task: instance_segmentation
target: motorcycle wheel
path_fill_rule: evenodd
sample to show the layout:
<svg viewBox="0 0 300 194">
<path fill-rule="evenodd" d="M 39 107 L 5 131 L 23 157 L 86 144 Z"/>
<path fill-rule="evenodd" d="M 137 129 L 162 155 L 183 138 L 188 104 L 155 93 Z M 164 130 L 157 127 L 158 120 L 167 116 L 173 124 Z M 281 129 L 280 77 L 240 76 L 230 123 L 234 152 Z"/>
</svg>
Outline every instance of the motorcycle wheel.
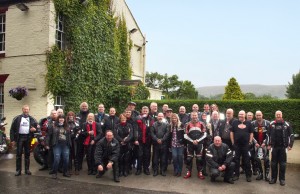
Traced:
<svg viewBox="0 0 300 194">
<path fill-rule="evenodd" d="M 44 151 L 42 149 L 40 145 L 38 145 L 34 148 L 33 152 L 34 154 L 34 158 L 37 163 L 43 166 L 45 161 L 44 162 L 43 154 L 44 156 Z"/>
</svg>

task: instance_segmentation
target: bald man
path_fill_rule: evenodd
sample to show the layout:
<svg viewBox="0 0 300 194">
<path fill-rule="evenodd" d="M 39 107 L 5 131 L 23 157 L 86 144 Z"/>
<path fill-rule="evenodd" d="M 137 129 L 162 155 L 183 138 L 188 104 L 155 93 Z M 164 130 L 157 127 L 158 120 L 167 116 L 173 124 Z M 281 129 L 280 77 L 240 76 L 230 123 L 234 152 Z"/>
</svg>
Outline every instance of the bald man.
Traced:
<svg viewBox="0 0 300 194">
<path fill-rule="evenodd" d="M 30 159 L 30 142 L 33 137 L 34 133 L 35 132 L 37 127 L 37 123 L 36 119 L 29 115 L 29 113 L 30 109 L 28 105 L 24 105 L 22 108 L 22 114 L 17 116 L 13 119 L 10 131 L 10 136 L 11 142 L 13 146 L 17 143 L 16 164 L 16 171 L 15 176 L 19 176 L 21 175 L 22 165 L 22 153 L 24 153 L 25 157 L 25 174 L 27 175 L 31 175 L 31 172 L 29 171 Z"/>
<path fill-rule="evenodd" d="M 211 178 L 211 182 L 215 182 L 217 177 L 220 176 L 220 172 L 225 172 L 224 177 L 224 182 L 231 183 L 229 184 L 234 184 L 234 182 L 232 178 L 233 173 L 235 164 L 232 162 L 233 158 L 233 154 L 228 145 L 223 143 L 220 136 L 215 136 L 214 139 L 214 143 L 212 144 L 207 148 L 206 157 L 207 164 L 209 168 Z"/>
<path fill-rule="evenodd" d="M 287 155 L 287 151 L 291 150 L 293 146 L 294 138 L 293 130 L 292 129 L 289 123 L 283 120 L 282 112 L 279 109 L 275 114 L 275 120 L 270 123 L 270 139 L 268 149 L 271 149 L 272 158 L 271 163 L 272 176 L 270 182 L 268 183 L 273 184 L 275 184 L 277 180 L 278 168 L 278 163 L 279 165 L 279 177 L 280 185 L 283 186 L 285 185 L 285 175 L 286 167 Z"/>
<path fill-rule="evenodd" d="M 241 110 L 238 115 L 238 120 L 233 121 L 231 130 L 230 135 L 233 147 L 235 151 L 235 174 L 233 178 L 234 181 L 239 179 L 240 171 L 240 158 L 242 155 L 243 163 L 245 166 L 246 178 L 247 182 L 251 182 L 251 177 L 252 175 L 250 162 L 250 158 L 248 153 L 250 149 L 249 149 L 252 144 L 253 136 L 253 128 L 251 124 L 251 122 L 246 120 L 246 115 L 245 111 Z"/>
<path fill-rule="evenodd" d="M 257 180 L 262 180 L 264 176 L 266 181 L 269 181 L 269 171 L 270 167 L 269 158 L 268 152 L 266 148 L 266 145 L 269 140 L 268 131 L 269 133 L 270 122 L 264 119 L 263 120 L 263 115 L 261 111 L 256 111 L 255 116 L 256 120 L 252 121 L 252 123 L 254 130 L 254 136 L 253 140 L 255 147 L 256 152 L 254 155 L 255 162 L 258 169 L 258 175 L 256 179 Z M 263 176 L 263 171 L 261 159 L 264 160 L 264 174 Z"/>
</svg>

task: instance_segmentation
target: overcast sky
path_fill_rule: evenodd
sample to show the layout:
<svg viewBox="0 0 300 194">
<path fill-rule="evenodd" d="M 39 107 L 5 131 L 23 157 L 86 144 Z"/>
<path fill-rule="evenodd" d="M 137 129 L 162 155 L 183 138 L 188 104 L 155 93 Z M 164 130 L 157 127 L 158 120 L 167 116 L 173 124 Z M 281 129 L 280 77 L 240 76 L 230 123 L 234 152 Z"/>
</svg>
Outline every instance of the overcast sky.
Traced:
<svg viewBox="0 0 300 194">
<path fill-rule="evenodd" d="M 180 0 L 126 0 L 142 32 L 148 41 L 146 51 L 146 70 L 150 72 L 168 73 L 170 75 L 177 74 L 181 80 L 190 80 L 196 87 L 226 85 L 230 77 L 235 77 L 239 84 L 250 84 L 281 85 L 291 82 L 292 75 L 298 73 L 300 69 L 300 0 L 294 0 Z"/>
</svg>

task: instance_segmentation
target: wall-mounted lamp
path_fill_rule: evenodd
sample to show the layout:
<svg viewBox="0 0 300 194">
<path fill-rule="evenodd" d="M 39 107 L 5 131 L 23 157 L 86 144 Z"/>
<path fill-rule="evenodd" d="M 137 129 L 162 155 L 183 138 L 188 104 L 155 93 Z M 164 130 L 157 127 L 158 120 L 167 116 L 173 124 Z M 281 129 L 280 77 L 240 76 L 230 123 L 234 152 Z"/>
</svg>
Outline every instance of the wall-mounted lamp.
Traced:
<svg viewBox="0 0 300 194">
<path fill-rule="evenodd" d="M 142 49 L 142 47 L 138 47 L 137 51 L 141 51 Z"/>
<path fill-rule="evenodd" d="M 131 34 L 136 32 L 137 31 L 139 30 L 136 28 L 134 28 L 130 30 L 129 33 Z"/>
<path fill-rule="evenodd" d="M 28 6 L 27 6 L 23 3 L 19 3 L 15 5 L 17 6 L 16 7 L 22 11 L 27 11 L 29 9 Z"/>
<path fill-rule="evenodd" d="M 148 41 L 145 41 L 143 44 L 143 46 L 147 44 L 145 43 L 148 43 Z"/>
</svg>

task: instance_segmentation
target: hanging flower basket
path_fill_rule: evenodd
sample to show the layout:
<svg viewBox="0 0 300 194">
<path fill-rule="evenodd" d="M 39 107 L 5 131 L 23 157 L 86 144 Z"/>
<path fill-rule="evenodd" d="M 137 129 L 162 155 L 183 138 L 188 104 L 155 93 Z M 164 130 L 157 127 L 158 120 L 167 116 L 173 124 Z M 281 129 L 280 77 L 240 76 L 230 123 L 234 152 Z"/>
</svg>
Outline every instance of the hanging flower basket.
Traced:
<svg viewBox="0 0 300 194">
<path fill-rule="evenodd" d="M 19 100 L 20 100 L 24 97 L 28 95 L 28 91 L 27 88 L 18 86 L 18 87 L 10 89 L 9 92 L 10 96 L 11 96 L 16 99 Z"/>
</svg>

